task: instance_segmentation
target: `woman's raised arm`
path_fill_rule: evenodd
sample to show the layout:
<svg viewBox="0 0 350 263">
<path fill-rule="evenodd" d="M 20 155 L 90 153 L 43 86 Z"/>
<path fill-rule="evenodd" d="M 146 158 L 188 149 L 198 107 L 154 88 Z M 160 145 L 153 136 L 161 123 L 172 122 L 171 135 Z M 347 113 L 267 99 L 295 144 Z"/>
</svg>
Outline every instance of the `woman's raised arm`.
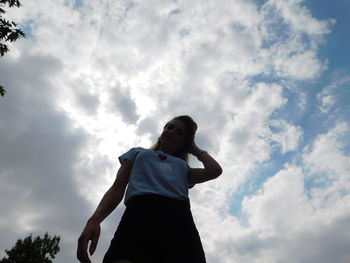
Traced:
<svg viewBox="0 0 350 263">
<path fill-rule="evenodd" d="M 204 168 L 190 168 L 188 174 L 188 183 L 193 184 L 205 182 L 216 178 L 222 174 L 222 169 L 218 162 L 211 156 L 205 151 L 202 150 L 197 147 L 193 141 L 193 143 L 189 152 L 190 153 L 198 158 L 198 160 L 202 162 L 204 166 Z"/>
</svg>

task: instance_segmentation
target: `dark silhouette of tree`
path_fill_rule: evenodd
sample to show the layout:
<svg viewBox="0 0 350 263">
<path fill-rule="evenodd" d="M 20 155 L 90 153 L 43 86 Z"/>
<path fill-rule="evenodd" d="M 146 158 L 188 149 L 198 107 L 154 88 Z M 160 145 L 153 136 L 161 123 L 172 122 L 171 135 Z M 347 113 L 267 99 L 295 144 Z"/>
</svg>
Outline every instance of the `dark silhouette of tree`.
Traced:
<svg viewBox="0 0 350 263">
<path fill-rule="evenodd" d="M 5 6 L 12 7 L 20 7 L 21 5 L 20 1 L 18 0 L 0 0 L 0 54 L 2 58 L 5 54 L 5 53 L 9 51 L 9 49 L 5 42 L 13 42 L 17 40 L 17 39 L 21 37 L 25 37 L 25 35 L 23 31 L 19 28 L 17 28 L 17 24 L 15 22 L 6 20 L 3 16 L 6 12 L 4 9 Z M 0 96 L 4 96 L 6 92 L 3 86 L 0 85 Z"/>
<path fill-rule="evenodd" d="M 31 234 L 27 237 L 22 240 L 18 239 L 14 247 L 9 250 L 5 250 L 7 256 L 0 260 L 0 263 L 52 263 L 52 259 L 54 259 L 56 254 L 58 253 L 60 249 L 59 247 L 60 237 L 55 235 L 56 236 L 52 237 L 46 232 L 43 238 L 37 236 L 33 239 Z"/>
</svg>

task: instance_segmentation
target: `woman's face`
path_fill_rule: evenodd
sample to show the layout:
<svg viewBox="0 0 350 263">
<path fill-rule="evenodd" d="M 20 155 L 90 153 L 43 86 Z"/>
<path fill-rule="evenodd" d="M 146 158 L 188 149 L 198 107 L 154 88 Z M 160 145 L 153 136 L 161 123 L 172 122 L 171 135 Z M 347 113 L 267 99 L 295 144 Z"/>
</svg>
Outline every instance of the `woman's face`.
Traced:
<svg viewBox="0 0 350 263">
<path fill-rule="evenodd" d="M 183 122 L 179 120 L 173 120 L 166 124 L 166 125 L 159 139 L 161 149 L 165 149 L 170 152 L 174 154 L 177 153 L 184 148 L 186 139 L 186 128 Z"/>
</svg>

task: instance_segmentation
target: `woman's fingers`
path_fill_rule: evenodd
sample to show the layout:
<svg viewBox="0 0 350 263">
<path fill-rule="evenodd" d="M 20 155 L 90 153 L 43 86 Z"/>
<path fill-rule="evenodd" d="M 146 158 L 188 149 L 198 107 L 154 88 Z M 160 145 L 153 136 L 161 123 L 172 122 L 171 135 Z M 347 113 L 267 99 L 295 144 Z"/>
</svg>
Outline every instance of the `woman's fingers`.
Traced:
<svg viewBox="0 0 350 263">
<path fill-rule="evenodd" d="M 89 252 L 91 256 L 94 252 L 95 252 L 100 234 L 100 224 L 88 223 L 85 228 L 78 240 L 78 244 L 77 255 L 78 260 L 82 263 L 91 263 L 91 262 L 88 255 L 88 244 L 89 246 Z M 90 242 L 91 240 L 90 245 L 89 244 L 89 240 Z"/>
<path fill-rule="evenodd" d="M 198 148 L 194 141 L 193 141 L 189 150 L 190 155 L 191 154 L 194 154 L 195 152 Z"/>
<path fill-rule="evenodd" d="M 89 250 L 90 255 L 93 255 L 94 251 L 95 252 L 98 242 L 98 241 L 100 234 L 100 227 L 98 226 L 93 233 L 93 236 L 92 236 L 90 245 Z"/>
<path fill-rule="evenodd" d="M 91 263 L 90 259 L 89 259 L 87 251 L 87 247 L 89 240 L 89 238 L 85 235 L 83 234 L 79 237 L 78 242 L 77 257 L 80 262 L 83 263 Z"/>
</svg>

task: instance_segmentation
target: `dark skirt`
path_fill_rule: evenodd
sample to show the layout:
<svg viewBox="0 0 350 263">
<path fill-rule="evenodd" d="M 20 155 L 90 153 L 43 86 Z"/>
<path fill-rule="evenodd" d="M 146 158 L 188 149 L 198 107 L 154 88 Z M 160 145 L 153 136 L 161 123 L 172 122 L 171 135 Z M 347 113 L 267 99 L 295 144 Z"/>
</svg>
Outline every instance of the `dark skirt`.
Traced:
<svg viewBox="0 0 350 263">
<path fill-rule="evenodd" d="M 102 263 L 111 263 L 116 260 L 129 260 L 134 263 L 206 263 L 205 256 L 200 238 L 192 217 L 189 201 L 178 200 L 158 195 L 144 195 L 135 197 L 128 201 L 127 207 L 124 213 L 106 254 Z"/>
</svg>

